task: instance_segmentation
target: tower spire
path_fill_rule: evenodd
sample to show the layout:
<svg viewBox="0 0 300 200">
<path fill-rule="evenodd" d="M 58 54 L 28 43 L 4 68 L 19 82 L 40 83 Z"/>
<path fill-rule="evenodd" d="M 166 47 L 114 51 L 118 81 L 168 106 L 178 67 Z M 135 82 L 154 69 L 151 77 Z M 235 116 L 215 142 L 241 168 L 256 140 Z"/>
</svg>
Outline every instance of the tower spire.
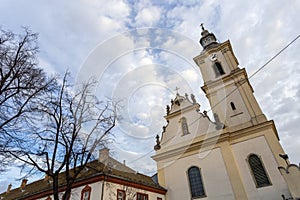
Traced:
<svg viewBox="0 0 300 200">
<path fill-rule="evenodd" d="M 202 30 L 201 35 L 200 41 L 199 41 L 203 48 L 205 49 L 212 44 L 217 44 L 216 38 L 214 34 L 209 32 L 209 31 L 204 28 L 204 24 L 202 22 L 200 25 Z"/>
</svg>

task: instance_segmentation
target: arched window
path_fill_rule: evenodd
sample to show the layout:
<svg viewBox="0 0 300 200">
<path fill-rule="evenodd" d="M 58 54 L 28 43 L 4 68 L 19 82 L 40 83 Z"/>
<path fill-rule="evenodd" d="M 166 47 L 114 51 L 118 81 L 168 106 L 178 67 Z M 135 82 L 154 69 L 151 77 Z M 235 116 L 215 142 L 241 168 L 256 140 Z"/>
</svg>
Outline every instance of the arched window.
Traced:
<svg viewBox="0 0 300 200">
<path fill-rule="evenodd" d="M 235 104 L 232 102 L 230 102 L 230 103 L 232 110 L 236 110 Z"/>
<path fill-rule="evenodd" d="M 256 184 L 256 187 L 262 187 L 266 186 L 271 185 L 269 179 L 262 162 L 260 158 L 256 155 L 254 154 L 252 154 L 248 156 L 248 162 L 251 169 L 252 174 Z"/>
<path fill-rule="evenodd" d="M 81 194 L 81 200 L 90 200 L 91 192 L 91 187 L 87 185 L 82 189 Z"/>
<path fill-rule="evenodd" d="M 180 119 L 182 131 L 183 135 L 185 135 L 189 134 L 188 126 L 187 121 L 188 120 L 184 117 L 183 117 Z"/>
<path fill-rule="evenodd" d="M 220 63 L 219 62 L 215 62 L 213 66 L 216 76 L 217 77 L 222 75 L 225 74 L 225 73 Z"/>
<path fill-rule="evenodd" d="M 188 169 L 188 176 L 189 182 L 192 198 L 201 197 L 205 197 L 205 193 L 203 184 L 200 169 L 197 167 L 193 166 Z"/>
</svg>

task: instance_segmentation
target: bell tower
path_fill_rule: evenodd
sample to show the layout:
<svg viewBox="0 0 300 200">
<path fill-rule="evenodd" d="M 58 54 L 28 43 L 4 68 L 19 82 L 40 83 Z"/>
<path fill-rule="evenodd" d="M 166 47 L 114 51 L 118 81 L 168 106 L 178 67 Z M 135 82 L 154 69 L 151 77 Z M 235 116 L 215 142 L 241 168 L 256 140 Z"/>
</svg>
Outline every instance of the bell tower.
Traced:
<svg viewBox="0 0 300 200">
<path fill-rule="evenodd" d="M 163 128 L 161 138 L 156 137 L 155 154 L 152 158 L 156 161 L 158 171 L 157 176 L 159 184 L 167 189 L 166 200 L 199 199 L 207 200 L 222 199 L 232 200 L 237 199 L 249 200 L 266 199 L 282 200 L 282 196 L 290 197 L 290 193 L 287 185 L 277 167 L 288 165 L 279 155 L 287 157 L 279 142 L 279 137 L 273 120 L 267 120 L 254 96 L 252 87 L 245 69 L 240 67 L 229 41 L 219 42 L 214 34 L 205 29 L 202 24 L 202 29 L 200 43 L 203 49 L 194 59 L 201 71 L 204 84 L 201 88 L 204 92 L 210 103 L 214 119 L 210 119 L 206 111 L 200 110 L 201 106 L 195 99 L 194 95 L 186 95 L 182 96 L 177 92 L 176 97 L 171 100 L 171 105 L 167 105 L 165 118 L 167 123 Z"/>
<path fill-rule="evenodd" d="M 239 129 L 245 127 L 254 125 L 263 122 L 267 120 L 253 94 L 253 89 L 249 82 L 247 74 L 244 68 L 240 68 L 238 61 L 233 52 L 230 42 L 226 41 L 222 43 L 217 42 L 215 35 L 204 28 L 202 23 L 202 30 L 200 43 L 204 50 L 199 55 L 194 58 L 194 60 L 199 67 L 204 81 L 204 86 L 201 87 L 209 100 L 213 113 L 217 114 L 221 122 L 225 124 L 225 126 L 235 129 Z"/>
</svg>

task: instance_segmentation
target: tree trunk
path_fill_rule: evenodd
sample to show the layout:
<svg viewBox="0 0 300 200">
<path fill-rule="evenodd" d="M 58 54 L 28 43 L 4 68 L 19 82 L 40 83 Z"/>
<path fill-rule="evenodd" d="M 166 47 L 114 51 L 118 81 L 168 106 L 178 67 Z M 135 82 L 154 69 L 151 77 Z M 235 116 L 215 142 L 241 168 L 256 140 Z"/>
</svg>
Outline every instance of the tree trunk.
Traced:
<svg viewBox="0 0 300 200">
<path fill-rule="evenodd" d="M 71 195 L 71 185 L 67 183 L 67 187 L 63 197 L 63 200 L 69 200 Z"/>
<path fill-rule="evenodd" d="M 53 176 L 53 192 L 54 200 L 59 200 L 59 186 L 58 179 L 58 175 L 59 174 Z"/>
</svg>

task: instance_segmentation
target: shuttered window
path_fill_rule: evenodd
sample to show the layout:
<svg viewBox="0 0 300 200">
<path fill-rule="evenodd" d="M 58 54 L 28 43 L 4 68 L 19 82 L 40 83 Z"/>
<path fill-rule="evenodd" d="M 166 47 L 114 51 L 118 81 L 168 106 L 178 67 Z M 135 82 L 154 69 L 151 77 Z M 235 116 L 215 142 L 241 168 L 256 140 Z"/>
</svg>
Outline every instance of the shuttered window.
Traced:
<svg viewBox="0 0 300 200">
<path fill-rule="evenodd" d="M 190 167 L 188 171 L 188 176 L 190 187 L 192 198 L 199 197 L 203 197 L 205 196 L 205 192 L 204 189 L 201 175 L 200 171 L 198 167 L 192 166 L 194 167 Z"/>
<path fill-rule="evenodd" d="M 148 200 L 148 194 L 137 193 L 137 200 Z"/>
<path fill-rule="evenodd" d="M 82 189 L 81 194 L 81 200 L 90 200 L 91 192 L 91 187 L 87 185 Z"/>
<path fill-rule="evenodd" d="M 117 193 L 117 200 L 125 200 L 126 198 L 126 194 L 124 190 L 119 190 L 118 188 Z"/>
<path fill-rule="evenodd" d="M 251 169 L 257 187 L 262 187 L 266 186 L 271 185 L 269 179 L 262 162 L 261 161 L 261 160 L 257 155 L 253 154 L 251 154 L 248 158 L 249 165 Z"/>
</svg>

